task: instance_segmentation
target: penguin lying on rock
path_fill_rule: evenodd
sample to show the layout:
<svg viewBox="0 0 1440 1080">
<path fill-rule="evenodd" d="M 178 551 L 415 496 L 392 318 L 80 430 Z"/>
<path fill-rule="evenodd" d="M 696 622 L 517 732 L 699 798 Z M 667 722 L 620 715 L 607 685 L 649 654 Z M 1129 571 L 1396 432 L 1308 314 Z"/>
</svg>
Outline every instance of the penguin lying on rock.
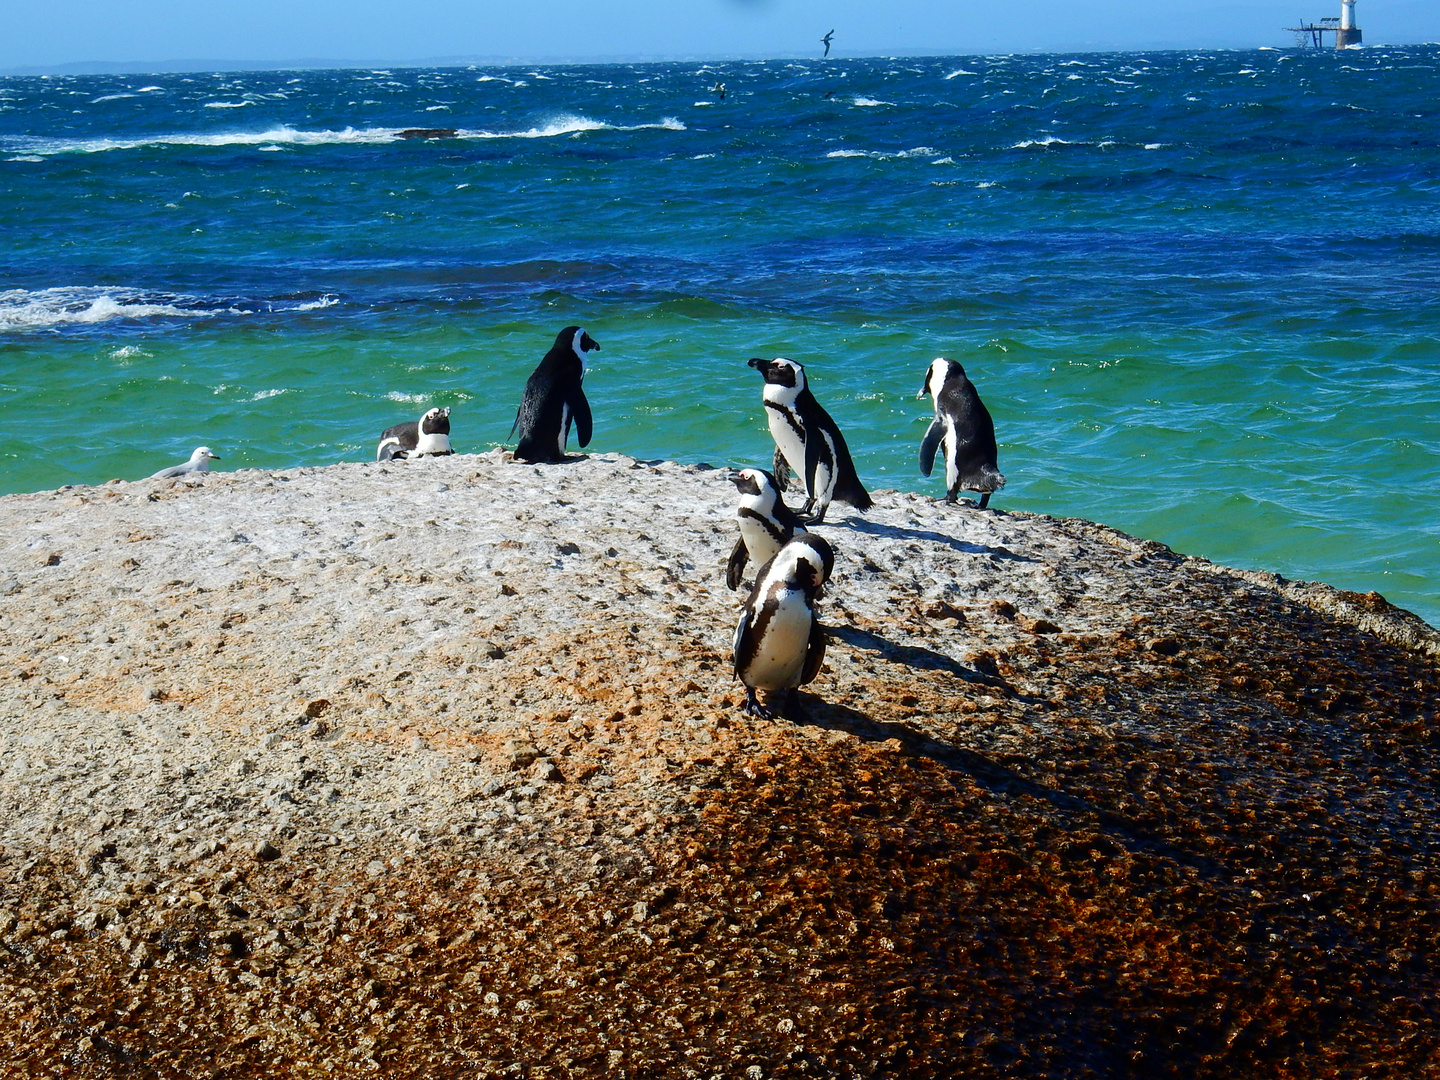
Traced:
<svg viewBox="0 0 1440 1080">
<path fill-rule="evenodd" d="M 945 502 L 953 505 L 961 488 L 980 493 L 978 509 L 986 509 L 991 493 L 1004 486 L 1006 479 L 997 469 L 997 446 L 992 418 L 959 363 L 943 357 L 932 362 L 917 398 L 929 392 L 932 396 L 935 416 L 922 441 L 919 460 L 922 474 L 928 477 L 931 473 L 937 448 L 944 447 L 947 492 Z"/>
<path fill-rule="evenodd" d="M 802 533 L 785 544 L 761 570 L 756 583 L 742 609 L 733 640 L 734 671 L 748 690 L 744 712 L 764 720 L 773 717 L 774 709 L 760 703 L 757 691 L 764 690 L 771 695 L 783 695 L 783 711 L 793 719 L 800 715 L 792 691 L 811 682 L 819 672 L 825 655 L 825 634 L 817 619 L 817 604 L 821 589 L 833 569 L 833 554 L 827 542 L 815 534 Z"/>
<path fill-rule="evenodd" d="M 770 430 L 776 444 L 777 452 L 801 478 L 805 486 L 807 502 L 801 516 L 809 524 L 821 524 L 832 500 L 845 503 L 860 511 L 868 510 L 873 503 L 859 479 L 845 441 L 837 425 L 810 392 L 803 366 L 785 358 L 769 360 L 753 358 L 747 363 L 761 372 L 765 380 L 763 395 Z"/>
<path fill-rule="evenodd" d="M 449 439 L 449 407 L 430 408 L 418 421 L 410 421 L 387 428 L 382 434 L 377 448 L 376 461 L 398 460 L 426 456 L 445 456 L 453 453 Z"/>
<path fill-rule="evenodd" d="M 579 445 L 582 449 L 590 442 L 593 418 L 581 384 L 585 373 L 585 353 L 600 347 L 582 327 L 572 326 L 562 329 L 551 348 L 529 376 L 511 435 L 520 434 L 514 457 L 527 462 L 561 462 L 566 460 L 566 445 L 573 420 Z"/>
<path fill-rule="evenodd" d="M 798 515 L 784 504 L 778 483 L 771 473 L 758 469 L 743 469 L 728 477 L 736 486 L 740 497 L 737 512 L 740 534 L 727 564 L 726 585 L 731 590 L 739 588 L 747 561 L 752 561 L 759 567 L 770 561 L 785 543 L 806 530 Z"/>
</svg>

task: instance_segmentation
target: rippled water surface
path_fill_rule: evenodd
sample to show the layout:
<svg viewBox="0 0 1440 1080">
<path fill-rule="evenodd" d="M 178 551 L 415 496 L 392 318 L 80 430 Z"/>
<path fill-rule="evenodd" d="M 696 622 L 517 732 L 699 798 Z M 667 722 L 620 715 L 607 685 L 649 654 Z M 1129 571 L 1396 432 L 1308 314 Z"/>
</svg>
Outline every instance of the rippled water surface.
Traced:
<svg viewBox="0 0 1440 1080">
<path fill-rule="evenodd" d="M 752 355 L 786 355 L 807 365 L 817 395 L 841 423 L 869 486 L 940 492 L 915 466 L 929 403 L 914 400 L 931 357 L 960 359 L 995 415 L 1008 485 L 993 505 L 1091 518 L 1217 561 L 1370 590 L 1440 622 L 1440 323 L 1440 49 L 1414 48 L 569 67 L 4 78 L 0 96 L 0 492 L 141 477 L 207 442 L 231 469 L 369 459 L 381 428 L 448 403 L 458 449 L 483 450 L 505 441 L 525 376 L 562 326 L 581 323 L 602 343 L 586 383 L 596 416 L 593 450 L 741 465 L 769 458 Z M 454 128 L 453 138 L 400 138 L 411 128 Z"/>
</svg>

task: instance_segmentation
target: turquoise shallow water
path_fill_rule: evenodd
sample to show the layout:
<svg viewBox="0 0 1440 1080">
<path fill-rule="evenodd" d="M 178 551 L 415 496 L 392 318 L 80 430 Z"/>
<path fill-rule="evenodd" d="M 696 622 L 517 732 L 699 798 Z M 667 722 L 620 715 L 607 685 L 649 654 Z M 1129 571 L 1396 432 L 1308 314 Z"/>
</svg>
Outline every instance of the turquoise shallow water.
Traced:
<svg viewBox="0 0 1440 1080">
<path fill-rule="evenodd" d="M 379 430 L 435 404 L 452 405 L 456 447 L 481 450 L 505 441 L 525 376 L 562 325 L 581 323 L 602 343 L 586 382 L 596 416 L 594 450 L 742 465 L 769 458 L 752 355 L 785 355 L 807 364 L 817 395 L 842 424 L 868 485 L 941 493 L 915 466 L 928 403 L 914 400 L 931 357 L 960 359 L 995 415 L 1008 485 L 994 505 L 1098 520 L 1217 561 L 1372 590 L 1439 623 L 1440 275 L 1440 49 L 936 58 L 834 62 L 1 78 L 0 90 L 0 492 L 140 477 L 207 442 L 231 469 L 369 459 Z M 455 127 L 457 137 L 427 142 L 396 137 L 405 127 Z"/>
</svg>

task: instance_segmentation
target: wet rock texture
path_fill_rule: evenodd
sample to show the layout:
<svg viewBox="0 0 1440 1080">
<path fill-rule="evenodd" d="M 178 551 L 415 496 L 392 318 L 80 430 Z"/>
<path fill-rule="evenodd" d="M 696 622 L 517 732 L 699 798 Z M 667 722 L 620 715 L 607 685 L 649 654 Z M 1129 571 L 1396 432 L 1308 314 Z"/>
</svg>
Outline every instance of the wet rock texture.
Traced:
<svg viewBox="0 0 1440 1080">
<path fill-rule="evenodd" d="M 723 588 L 734 492 L 721 471 L 608 456 L 560 466 L 524 466 L 494 454 L 103 486 L 0 499 L 0 1075 L 84 1077 L 435 1076 L 613 1077 L 1440 1077 L 1436 632 L 1380 600 L 1216 567 L 1082 521 L 968 509 L 883 491 L 873 512 L 823 527 L 839 558 L 825 608 L 831 648 L 800 720 L 744 719 L 728 650 L 739 599 Z"/>
</svg>

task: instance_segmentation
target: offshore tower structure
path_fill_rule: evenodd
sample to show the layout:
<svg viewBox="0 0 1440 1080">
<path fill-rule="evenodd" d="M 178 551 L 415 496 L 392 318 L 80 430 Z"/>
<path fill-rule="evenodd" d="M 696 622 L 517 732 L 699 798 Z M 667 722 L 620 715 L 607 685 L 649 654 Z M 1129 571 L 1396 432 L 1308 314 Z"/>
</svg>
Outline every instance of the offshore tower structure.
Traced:
<svg viewBox="0 0 1440 1080">
<path fill-rule="evenodd" d="M 1355 0 L 1341 0 L 1341 11 L 1340 24 L 1336 32 L 1336 48 L 1344 48 L 1350 45 L 1362 43 L 1362 32 L 1355 23 L 1354 12 Z"/>
<path fill-rule="evenodd" d="M 1335 34 L 1335 48 L 1342 48 L 1363 43 L 1362 32 L 1355 22 L 1354 8 L 1356 0 L 1341 0 L 1341 14 L 1338 18 L 1330 17 L 1322 18 L 1318 24 L 1312 23 L 1286 29 L 1295 33 L 1301 45 L 1305 45 L 1307 41 L 1311 47 L 1320 48 L 1324 45 L 1323 36 L 1328 33 Z"/>
</svg>

